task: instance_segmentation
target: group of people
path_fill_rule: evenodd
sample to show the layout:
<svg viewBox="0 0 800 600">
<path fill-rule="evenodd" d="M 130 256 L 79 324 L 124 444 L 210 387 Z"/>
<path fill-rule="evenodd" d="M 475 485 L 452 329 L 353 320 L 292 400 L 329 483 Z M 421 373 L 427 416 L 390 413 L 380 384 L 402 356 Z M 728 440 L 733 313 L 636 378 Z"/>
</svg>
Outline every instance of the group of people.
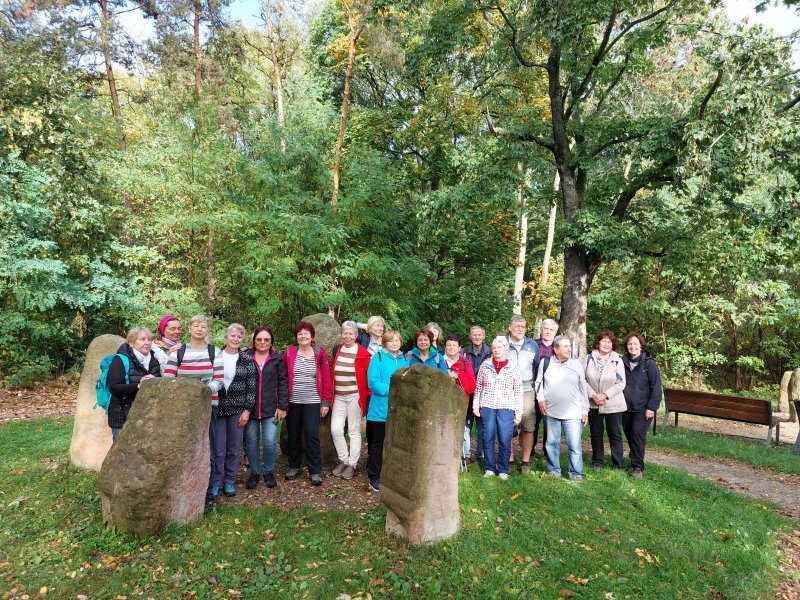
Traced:
<svg viewBox="0 0 800 600">
<path fill-rule="evenodd" d="M 183 344 L 181 322 L 172 314 L 158 322 L 158 339 L 144 326 L 132 329 L 117 353 L 127 356 L 128 369 L 118 356 L 111 361 L 107 379 L 111 397 L 107 421 L 116 440 L 142 383 L 154 377 L 193 378 L 202 381 L 211 391 L 212 414 L 209 426 L 212 465 L 206 500 L 211 503 L 221 494 L 235 496 L 242 442 L 251 472 L 245 486 L 254 490 L 262 478 L 269 488 L 276 487 L 275 468 L 279 424 L 285 421 L 288 435 L 288 467 L 283 479 L 292 481 L 301 475 L 302 447 L 312 486 L 323 484 L 319 431 L 321 420 L 331 411 L 331 434 L 338 459 L 331 475 L 348 479 L 356 477 L 362 446 L 362 418 L 366 418 L 367 476 L 371 490 L 379 492 L 391 377 L 396 370 L 420 363 L 444 371 L 465 394 L 465 419 L 462 463 L 465 467 L 472 459 L 472 429 L 478 434 L 474 458 L 483 461 L 484 475 L 507 479 L 512 465 L 514 433 L 519 432 L 522 474 L 530 473 L 530 462 L 541 431 L 547 473 L 560 477 L 560 438 L 563 431 L 569 456 L 569 478 L 583 479 L 582 427 L 589 423 L 594 468 L 604 467 L 604 436 L 608 433 L 612 468 L 623 468 L 623 431 L 630 447 L 631 477 L 642 477 L 647 430 L 661 402 L 661 376 L 640 335 L 632 332 L 623 339 L 624 355 L 616 353 L 616 336 L 607 330 L 598 334 L 587 357 L 573 358 L 570 338 L 557 334 L 558 324 L 550 318 L 542 322 L 539 339 L 527 338 L 525 317 L 513 315 L 506 335 L 499 335 L 487 346 L 485 329 L 473 325 L 465 347 L 456 334 L 442 338 L 442 329 L 434 322 L 414 332 L 411 351 L 402 352 L 403 338 L 398 330 L 387 330 L 384 318 L 375 315 L 364 324 L 346 320 L 341 327 L 341 343 L 327 349 L 315 344 L 315 326 L 303 320 L 294 327 L 295 342 L 282 354 L 275 349 L 273 330 L 263 325 L 254 330 L 245 349 L 246 329 L 236 322 L 226 328 L 221 350 L 208 342 L 209 318 L 198 314 L 189 321 L 189 341 Z"/>
</svg>

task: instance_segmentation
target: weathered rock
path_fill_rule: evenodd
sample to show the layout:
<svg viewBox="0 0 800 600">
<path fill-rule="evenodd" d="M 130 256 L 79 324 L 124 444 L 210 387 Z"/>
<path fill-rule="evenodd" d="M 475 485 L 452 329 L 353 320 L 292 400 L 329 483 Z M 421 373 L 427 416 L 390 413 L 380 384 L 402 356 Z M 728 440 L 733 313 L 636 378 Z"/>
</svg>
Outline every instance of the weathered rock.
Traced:
<svg viewBox="0 0 800 600">
<path fill-rule="evenodd" d="M 330 411 L 321 421 L 319 433 L 321 457 L 323 467 L 332 467 L 338 458 L 331 434 L 331 421 L 332 415 Z M 284 455 L 288 455 L 288 428 L 284 422 L 281 426 L 279 441 L 281 451 Z M 305 459 L 305 436 L 301 432 L 301 443 L 303 462 Z"/>
<path fill-rule="evenodd" d="M 158 534 L 168 524 L 183 525 L 202 515 L 210 470 L 210 460 L 208 430 L 211 412 L 210 393 L 207 387 L 196 381 L 185 379 L 154 379 L 142 384 L 124 426 L 102 465 L 100 476 L 103 516 L 106 525 L 141 537 Z"/>
<path fill-rule="evenodd" d="M 458 497 L 458 478 L 463 430 L 465 400 L 463 392 L 441 370 L 426 366 L 415 365 L 395 372 L 391 380 L 383 465 L 381 476 L 380 496 L 387 509 L 386 530 L 417 544 L 446 538 L 457 533 L 460 527 L 460 513 Z"/>
<path fill-rule="evenodd" d="M 341 326 L 333 317 L 325 313 L 312 314 L 301 319 L 310 323 L 315 327 L 315 341 L 317 345 L 325 348 L 329 358 L 334 345 L 341 344 Z"/>
<path fill-rule="evenodd" d="M 793 371 L 789 384 L 788 395 L 790 401 L 800 400 L 800 368 L 798 368 Z"/>
<path fill-rule="evenodd" d="M 112 436 L 105 411 L 100 408 L 94 408 L 96 403 L 95 385 L 100 373 L 100 363 L 105 356 L 115 353 L 125 339 L 116 335 L 101 335 L 93 340 L 89 345 L 79 385 L 70 450 L 70 459 L 73 465 L 98 472 L 112 444 Z"/>
</svg>

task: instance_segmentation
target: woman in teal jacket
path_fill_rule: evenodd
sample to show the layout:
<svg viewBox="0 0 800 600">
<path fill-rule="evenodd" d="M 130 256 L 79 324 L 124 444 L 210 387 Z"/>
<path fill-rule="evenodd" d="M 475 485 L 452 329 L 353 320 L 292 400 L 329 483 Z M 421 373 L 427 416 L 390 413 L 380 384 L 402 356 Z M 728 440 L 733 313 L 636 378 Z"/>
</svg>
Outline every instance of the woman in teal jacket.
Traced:
<svg viewBox="0 0 800 600">
<path fill-rule="evenodd" d="M 439 353 L 434 345 L 434 335 L 430 330 L 424 329 L 420 329 L 414 334 L 415 343 L 415 347 L 407 353 L 406 357 L 410 365 L 421 364 L 440 369 L 449 376 L 449 371 L 443 354 Z"/>
<path fill-rule="evenodd" d="M 383 448 L 388 407 L 390 380 L 393 373 L 401 368 L 410 366 L 407 360 L 401 351 L 402 341 L 399 331 L 391 330 L 384 334 L 382 340 L 382 348 L 373 356 L 368 368 L 367 377 L 368 386 L 372 392 L 367 412 L 366 431 L 368 450 L 367 474 L 370 482 L 370 488 L 375 492 L 379 491 L 383 457 Z"/>
</svg>

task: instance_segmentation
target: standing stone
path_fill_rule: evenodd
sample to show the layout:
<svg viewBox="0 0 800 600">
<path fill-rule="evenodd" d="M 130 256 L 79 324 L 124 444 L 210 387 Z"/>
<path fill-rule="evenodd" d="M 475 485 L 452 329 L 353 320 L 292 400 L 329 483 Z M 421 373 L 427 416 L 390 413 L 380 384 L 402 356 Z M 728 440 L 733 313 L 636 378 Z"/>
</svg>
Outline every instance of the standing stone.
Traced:
<svg viewBox="0 0 800 600">
<path fill-rule="evenodd" d="M 458 497 L 458 479 L 463 431 L 464 408 L 465 404 L 463 391 L 442 371 L 428 366 L 416 365 L 395 372 L 391 380 L 383 465 L 381 476 L 380 496 L 387 509 L 386 530 L 416 544 L 447 538 L 458 532 L 460 527 L 460 513 Z"/>
<path fill-rule="evenodd" d="M 131 408 L 127 421 L 103 463 L 99 479 L 104 522 L 108 526 L 141 537 L 158 534 L 169 524 L 183 525 L 202 515 L 210 471 L 210 456 L 208 430 L 211 413 L 210 392 L 206 386 L 192 379 L 159 379 L 144 382 Z"/>
<path fill-rule="evenodd" d="M 800 400 L 800 368 L 796 368 L 791 375 L 788 392 L 790 402 L 791 401 Z"/>
<path fill-rule="evenodd" d="M 115 353 L 126 340 L 116 335 L 101 335 L 93 340 L 88 347 L 78 391 L 70 451 L 70 458 L 72 465 L 98 472 L 112 444 L 112 436 L 106 413 L 101 407 L 94 408 L 96 403 L 95 385 L 100 373 L 100 363 L 105 356 Z"/>
<path fill-rule="evenodd" d="M 327 415 L 321 419 L 319 432 L 321 460 L 323 467 L 331 467 L 337 462 L 338 458 L 331 434 L 331 426 L 332 414 L 330 410 Z M 279 445 L 281 453 L 288 456 L 288 428 L 284 421 L 281 425 L 279 437 Z M 301 459 L 303 464 L 305 464 L 305 436 L 301 431 Z M 289 410 L 293 409 L 290 404 Z"/>
<path fill-rule="evenodd" d="M 333 317 L 325 313 L 319 313 L 307 316 L 301 320 L 311 323 L 315 329 L 315 341 L 318 346 L 324 347 L 329 358 L 334 346 L 341 343 L 341 326 Z"/>
</svg>

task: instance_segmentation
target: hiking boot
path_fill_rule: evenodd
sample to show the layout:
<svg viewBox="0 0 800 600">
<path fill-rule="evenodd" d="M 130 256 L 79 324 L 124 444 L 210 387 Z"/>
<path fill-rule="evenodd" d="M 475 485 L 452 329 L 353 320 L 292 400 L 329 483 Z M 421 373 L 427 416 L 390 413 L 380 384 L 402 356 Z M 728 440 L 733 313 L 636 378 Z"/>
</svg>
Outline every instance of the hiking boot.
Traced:
<svg viewBox="0 0 800 600">
<path fill-rule="evenodd" d="M 234 485 L 230 483 L 225 483 L 223 489 L 223 491 L 226 497 L 231 497 L 236 495 L 236 489 Z"/>
<path fill-rule="evenodd" d="M 246 489 L 255 489 L 257 486 L 259 480 L 259 476 L 256 472 L 256 474 L 251 474 L 248 479 L 245 485 Z"/>
<path fill-rule="evenodd" d="M 336 477 L 341 477 L 342 475 L 348 467 L 349 466 L 345 463 L 340 461 L 335 467 L 332 472 L 332 475 Z"/>
<path fill-rule="evenodd" d="M 294 480 L 298 478 L 300 474 L 300 468 L 291 467 L 288 471 L 287 471 L 284 477 L 286 481 Z"/>
<path fill-rule="evenodd" d="M 509 477 L 508 473 L 500 473 L 499 475 L 499 479 L 504 480 L 504 481 L 509 479 Z"/>
<path fill-rule="evenodd" d="M 312 474 L 310 478 L 311 480 L 311 485 L 316 486 L 321 486 L 323 481 L 322 476 L 321 474 Z"/>
<path fill-rule="evenodd" d="M 271 472 L 264 475 L 264 479 L 265 483 L 268 488 L 275 488 L 277 484 L 276 480 L 274 476 L 274 473 Z"/>
<path fill-rule="evenodd" d="M 348 465 L 341 474 L 341 477 L 346 480 L 352 480 L 357 472 L 356 468 Z"/>
<path fill-rule="evenodd" d="M 525 462 L 523 461 L 521 465 L 520 471 L 522 475 L 529 475 L 531 472 L 530 466 L 529 462 Z"/>
<path fill-rule="evenodd" d="M 641 469 L 636 468 L 632 468 L 630 471 L 630 476 L 635 479 L 642 479 L 643 475 L 643 473 Z"/>
<path fill-rule="evenodd" d="M 380 489 L 380 483 L 378 479 L 371 479 L 369 483 L 370 490 L 376 493 L 379 493 Z"/>
</svg>

